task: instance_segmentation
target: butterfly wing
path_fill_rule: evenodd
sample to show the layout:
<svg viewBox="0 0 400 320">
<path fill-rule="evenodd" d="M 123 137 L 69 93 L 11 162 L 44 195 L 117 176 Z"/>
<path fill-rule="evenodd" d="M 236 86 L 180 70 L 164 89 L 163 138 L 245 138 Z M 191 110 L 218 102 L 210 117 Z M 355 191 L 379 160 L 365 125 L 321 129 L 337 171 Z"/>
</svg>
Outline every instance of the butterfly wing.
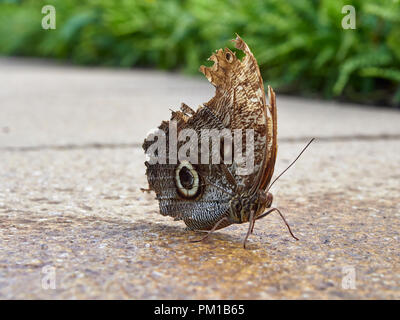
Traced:
<svg viewBox="0 0 400 320">
<path fill-rule="evenodd" d="M 211 229 L 219 220 L 228 214 L 229 202 L 233 194 L 232 186 L 216 165 L 186 163 L 197 183 L 198 190 L 189 194 L 182 193 L 182 186 L 177 182 L 182 178 L 179 174 L 179 165 L 187 162 L 161 164 L 157 163 L 152 164 L 148 160 L 146 163 L 146 173 L 150 189 L 154 190 L 159 203 L 160 213 L 172 217 L 176 220 L 183 220 L 190 229 L 207 230 Z M 181 111 L 173 112 L 171 120 L 177 121 L 177 137 L 185 129 L 194 129 L 199 137 L 202 129 L 222 129 L 223 127 L 221 122 L 210 109 L 206 107 L 202 107 L 195 112 L 188 111 L 189 106 L 183 105 Z M 169 159 L 170 122 L 164 121 L 159 128 L 165 133 L 166 141 L 166 157 Z M 147 152 L 154 141 L 146 139 L 143 145 L 143 149 Z M 218 228 L 226 227 L 230 223 L 224 222 Z M 195 141 L 192 143 L 197 143 L 199 148 L 201 148 L 201 141 Z M 177 150 L 185 143 L 181 141 L 178 144 Z M 213 150 L 211 145 L 209 150 Z M 212 157 L 212 151 L 209 156 Z"/>
<path fill-rule="evenodd" d="M 268 137 L 272 137 L 267 140 L 269 142 L 265 151 L 265 161 L 263 167 L 263 171 L 261 175 L 261 179 L 260 188 L 264 190 L 268 187 L 274 172 L 275 165 L 277 153 L 277 113 L 275 92 L 273 90 L 269 85 L 268 90 L 269 104 L 266 109 L 267 113 L 268 129 Z"/>
<path fill-rule="evenodd" d="M 268 93 L 272 95 L 271 106 L 267 106 L 266 102 L 263 82 L 256 59 L 245 42 L 239 36 L 234 40 L 236 48 L 243 51 L 245 55 L 241 61 L 232 51 L 226 48 L 218 50 L 208 59 L 214 61 L 213 67 L 200 66 L 200 70 L 216 88 L 215 96 L 205 104 L 216 113 L 226 127 L 232 130 L 239 129 L 254 129 L 254 171 L 249 175 L 240 175 L 233 173 L 238 183 L 248 187 L 260 184 L 261 178 L 263 185 L 268 184 L 273 172 L 276 155 L 276 119 L 275 96 L 271 88 Z M 244 142 L 241 150 L 245 154 L 246 146 Z M 246 165 L 243 163 L 238 166 Z"/>
</svg>

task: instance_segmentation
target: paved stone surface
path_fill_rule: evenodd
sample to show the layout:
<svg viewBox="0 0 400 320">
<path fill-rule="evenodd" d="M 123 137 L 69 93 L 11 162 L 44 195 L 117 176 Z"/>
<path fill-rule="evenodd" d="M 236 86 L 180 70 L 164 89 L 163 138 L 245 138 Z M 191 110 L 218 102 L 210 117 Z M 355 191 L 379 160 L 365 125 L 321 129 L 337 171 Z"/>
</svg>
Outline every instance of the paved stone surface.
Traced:
<svg viewBox="0 0 400 320">
<path fill-rule="evenodd" d="M 273 215 L 257 222 L 247 251 L 240 246 L 248 225 L 232 226 L 219 231 L 203 243 L 188 243 L 202 235 L 185 230 L 184 224 L 160 215 L 154 195 L 141 193 L 139 188 L 146 186 L 143 152 L 138 146 L 149 129 L 168 116 L 168 107 L 178 107 L 182 100 L 194 106 L 212 97 L 213 90 L 204 79 L 147 71 L 84 69 L 20 60 L 1 59 L 0 64 L 0 92 L 0 298 L 73 298 L 216 299 L 310 299 L 357 299 L 400 299 L 400 191 L 400 133 L 398 112 L 298 99 L 278 96 L 280 145 L 276 172 L 282 171 L 304 146 L 302 139 L 311 135 L 320 138 L 273 188 L 274 204 L 282 210 L 300 241 L 292 239 L 278 216 Z M 56 290 L 42 288 L 46 266 L 55 268 Z M 353 271 L 355 276 L 355 289 L 346 289 Z"/>
<path fill-rule="evenodd" d="M 190 78 L 168 73 L 144 70 L 124 70 L 96 69 L 61 66 L 39 62 L 29 62 L 2 58 L 0 62 L 0 101 L 1 107 L 0 130 L 0 147 L 23 147 L 101 144 L 141 144 L 148 132 L 170 116 L 170 108 L 176 110 L 183 101 L 194 108 L 200 104 L 209 100 L 214 94 L 214 88 L 199 72 L 199 77 Z M 279 96 L 278 105 L 279 111 L 279 136 L 282 140 L 307 137 L 341 137 L 358 136 L 399 135 L 400 113 L 395 111 L 361 107 L 355 105 L 299 99 L 294 97 Z"/>
</svg>

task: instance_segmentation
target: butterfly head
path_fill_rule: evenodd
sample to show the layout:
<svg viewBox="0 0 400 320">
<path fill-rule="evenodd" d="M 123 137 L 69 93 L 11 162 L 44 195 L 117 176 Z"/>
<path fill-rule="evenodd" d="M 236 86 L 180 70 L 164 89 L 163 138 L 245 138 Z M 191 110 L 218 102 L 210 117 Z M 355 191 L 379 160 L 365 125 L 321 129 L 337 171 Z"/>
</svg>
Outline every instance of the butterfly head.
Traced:
<svg viewBox="0 0 400 320">
<path fill-rule="evenodd" d="M 250 221 L 251 212 L 253 215 L 253 219 L 255 219 L 261 214 L 262 214 L 265 208 L 270 208 L 272 204 L 273 198 L 272 194 L 261 189 L 254 193 L 245 192 L 239 192 L 232 198 L 230 202 L 230 206 L 229 217 L 233 223 L 242 223 Z"/>
</svg>

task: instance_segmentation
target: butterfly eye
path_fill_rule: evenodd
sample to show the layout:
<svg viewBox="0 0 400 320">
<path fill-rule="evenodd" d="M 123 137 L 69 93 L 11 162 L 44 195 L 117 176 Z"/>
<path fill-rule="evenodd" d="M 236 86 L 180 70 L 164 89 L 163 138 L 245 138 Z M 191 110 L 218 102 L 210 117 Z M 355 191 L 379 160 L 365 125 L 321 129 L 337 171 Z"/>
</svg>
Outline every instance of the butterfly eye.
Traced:
<svg viewBox="0 0 400 320">
<path fill-rule="evenodd" d="M 272 194 L 268 192 L 267 194 L 266 203 L 266 207 L 269 208 L 271 207 L 273 200 L 273 196 Z"/>
<path fill-rule="evenodd" d="M 200 186 L 199 176 L 197 172 L 191 164 L 187 161 L 182 161 L 178 166 L 175 171 L 175 182 L 178 192 L 182 197 L 187 198 L 192 198 L 198 196 L 200 189 L 199 184 Z"/>
</svg>

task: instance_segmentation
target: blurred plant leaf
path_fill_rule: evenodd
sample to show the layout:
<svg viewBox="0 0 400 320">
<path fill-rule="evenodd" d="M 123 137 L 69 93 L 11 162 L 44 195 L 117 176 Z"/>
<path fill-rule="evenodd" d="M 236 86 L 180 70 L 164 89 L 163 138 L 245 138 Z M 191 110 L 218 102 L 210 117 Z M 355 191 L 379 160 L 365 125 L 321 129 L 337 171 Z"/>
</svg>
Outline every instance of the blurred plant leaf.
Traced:
<svg viewBox="0 0 400 320">
<path fill-rule="evenodd" d="M 400 0 L 352 0 L 351 4 L 356 8 L 356 30 L 343 30 L 341 23 L 344 16 L 342 6 L 349 4 L 347 0 L 256 0 L 249 1 L 235 0 L 121 0 L 117 1 L 107 0 L 0 0 L 0 54 L 37 56 L 66 59 L 75 63 L 130 67 L 135 66 L 150 66 L 166 69 L 181 69 L 189 73 L 198 73 L 199 65 L 208 63 L 206 60 L 214 50 L 224 46 L 233 47 L 229 41 L 237 32 L 248 42 L 259 63 L 264 80 L 284 92 L 327 97 L 338 97 L 358 101 L 364 100 L 361 96 L 368 96 L 368 101 L 375 101 L 388 104 L 398 101 L 400 58 Z M 54 5 L 57 11 L 57 30 L 43 30 L 41 26 L 41 8 L 48 3 Z"/>
</svg>

